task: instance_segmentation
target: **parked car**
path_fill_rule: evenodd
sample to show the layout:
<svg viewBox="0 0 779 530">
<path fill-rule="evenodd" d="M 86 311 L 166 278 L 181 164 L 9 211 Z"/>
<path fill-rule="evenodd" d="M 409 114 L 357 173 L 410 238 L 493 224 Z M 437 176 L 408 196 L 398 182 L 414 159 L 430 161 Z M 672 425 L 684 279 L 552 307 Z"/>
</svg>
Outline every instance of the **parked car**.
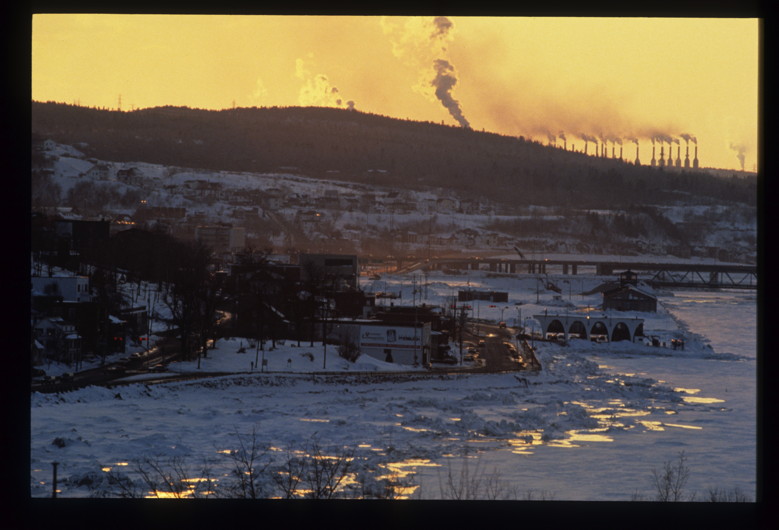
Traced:
<svg viewBox="0 0 779 530">
<path fill-rule="evenodd" d="M 72 381 L 74 377 L 74 374 L 71 372 L 66 372 L 61 375 L 61 380 L 64 381 Z"/>
<path fill-rule="evenodd" d="M 499 321 L 499 328 L 506 328 L 506 322 L 501 321 L 500 323 Z"/>
<path fill-rule="evenodd" d="M 433 361 L 436 362 L 446 364 L 457 364 L 458 362 L 457 358 L 453 356 L 449 355 L 440 358 Z"/>
</svg>

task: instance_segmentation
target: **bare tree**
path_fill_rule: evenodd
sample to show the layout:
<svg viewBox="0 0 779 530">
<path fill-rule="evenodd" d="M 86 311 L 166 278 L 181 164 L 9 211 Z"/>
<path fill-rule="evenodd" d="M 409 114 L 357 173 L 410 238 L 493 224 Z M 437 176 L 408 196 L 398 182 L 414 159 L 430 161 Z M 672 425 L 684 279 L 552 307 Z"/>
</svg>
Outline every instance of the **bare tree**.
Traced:
<svg viewBox="0 0 779 530">
<path fill-rule="evenodd" d="M 189 497 L 196 498 L 202 498 L 213 492 L 214 482 L 208 465 L 204 465 L 202 469 L 195 473 L 189 470 L 182 458 L 174 457 L 167 462 L 163 462 L 157 459 L 146 458 L 137 465 L 135 469 L 141 477 L 150 494 L 158 498 L 185 498 Z"/>
<path fill-rule="evenodd" d="M 666 461 L 662 470 L 663 471 L 653 470 L 653 480 L 656 492 L 656 500 L 663 502 L 676 502 L 687 500 L 693 500 L 694 493 L 690 495 L 685 499 L 685 494 L 684 490 L 689 478 L 690 470 L 686 462 L 687 458 L 683 450 L 678 455 L 676 462 Z"/>
<path fill-rule="evenodd" d="M 713 502 L 752 502 L 752 498 L 741 490 L 741 489 L 737 487 L 731 490 L 725 490 L 718 488 L 708 489 L 708 501 Z"/>
<path fill-rule="evenodd" d="M 235 481 L 224 488 L 229 498 L 242 498 L 255 499 L 268 497 L 268 493 L 265 488 L 263 482 L 271 462 L 268 456 L 269 448 L 260 444 L 257 437 L 256 427 L 253 427 L 250 435 L 246 438 L 239 433 L 235 433 L 239 443 L 239 448 L 230 452 L 229 456 L 232 460 L 234 465 L 230 474 Z"/>
<path fill-rule="evenodd" d="M 337 449 L 331 454 L 326 454 L 319 442 L 318 438 L 315 434 L 302 453 L 289 451 L 287 459 L 280 467 L 276 468 L 273 478 L 286 499 L 301 497 L 315 499 L 331 499 L 341 494 L 340 490 L 346 478 L 349 474 L 353 457 L 353 450 L 346 448 Z"/>
<path fill-rule="evenodd" d="M 275 469 L 273 475 L 273 479 L 276 485 L 281 492 L 284 498 L 291 499 L 296 497 L 301 479 L 304 472 L 304 460 L 294 454 L 292 450 L 287 449 L 287 457 L 283 464 Z"/>
<path fill-rule="evenodd" d="M 447 474 L 443 483 L 439 474 L 439 484 L 441 495 L 444 499 L 453 500 L 476 500 L 478 497 L 478 492 L 481 486 L 481 478 L 478 472 L 472 475 L 466 454 L 460 467 L 459 473 L 454 472 L 451 465 L 448 465 Z"/>
<path fill-rule="evenodd" d="M 353 457 L 353 450 L 345 448 L 339 450 L 333 455 L 325 455 L 318 439 L 314 435 L 307 451 L 309 456 L 303 481 L 308 487 L 307 496 L 314 499 L 330 499 L 334 497 L 349 471 Z"/>
<path fill-rule="evenodd" d="M 338 347 L 339 356 L 348 360 L 351 362 L 355 362 L 360 355 L 360 350 L 358 344 L 358 337 L 356 331 L 350 330 L 342 333 L 340 337 L 340 343 Z"/>
<path fill-rule="evenodd" d="M 215 277 L 208 271 L 211 255 L 211 251 L 202 246 L 180 243 L 172 246 L 175 251 L 168 264 L 172 278 L 169 291 L 164 300 L 172 315 L 171 323 L 178 329 L 182 353 L 185 360 L 190 360 L 198 347 L 206 344 L 213 327 L 216 305 L 217 286 Z"/>
</svg>

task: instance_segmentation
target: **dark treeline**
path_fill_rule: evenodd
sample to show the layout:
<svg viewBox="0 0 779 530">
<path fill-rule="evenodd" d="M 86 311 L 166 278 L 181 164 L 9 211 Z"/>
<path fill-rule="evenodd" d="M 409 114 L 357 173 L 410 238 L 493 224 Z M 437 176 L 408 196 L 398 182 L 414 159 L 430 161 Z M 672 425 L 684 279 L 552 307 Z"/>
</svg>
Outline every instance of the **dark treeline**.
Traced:
<svg viewBox="0 0 779 530">
<path fill-rule="evenodd" d="M 242 108 L 214 111 L 175 107 L 160 107 L 126 112 L 88 108 L 65 104 L 33 102 L 32 107 L 32 132 L 39 136 L 79 147 L 87 156 L 110 161 L 141 161 L 179 167 L 252 172 L 297 172 L 307 176 L 405 188 L 438 187 L 507 204 L 570 205 L 592 208 L 612 207 L 628 204 L 664 204 L 683 197 L 694 202 L 712 200 L 756 204 L 756 179 L 732 176 L 725 178 L 694 171 L 666 171 L 607 158 L 597 158 L 524 139 L 425 122 L 403 120 L 350 110 L 315 107 L 265 108 Z"/>
</svg>

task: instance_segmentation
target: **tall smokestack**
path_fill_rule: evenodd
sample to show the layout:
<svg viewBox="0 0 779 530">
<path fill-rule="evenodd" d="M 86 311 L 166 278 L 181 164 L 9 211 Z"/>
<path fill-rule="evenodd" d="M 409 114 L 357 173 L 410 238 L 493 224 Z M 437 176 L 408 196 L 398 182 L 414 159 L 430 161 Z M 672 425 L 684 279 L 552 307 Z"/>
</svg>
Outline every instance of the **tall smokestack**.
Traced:
<svg viewBox="0 0 779 530">
<path fill-rule="evenodd" d="M 621 143 L 620 146 L 620 157 L 619 155 L 620 160 L 623 160 L 623 147 Z"/>
<path fill-rule="evenodd" d="M 654 167 L 656 166 L 655 151 L 655 147 L 654 142 L 653 140 L 652 153 L 651 166 Z"/>
<path fill-rule="evenodd" d="M 681 167 L 680 148 L 680 143 L 678 143 L 677 146 L 677 152 L 676 167 L 679 168 Z"/>
<path fill-rule="evenodd" d="M 695 156 L 693 162 L 693 168 L 697 169 L 699 166 L 698 155 L 698 151 L 697 140 L 695 143 Z"/>
<path fill-rule="evenodd" d="M 640 165 L 639 150 L 639 142 L 637 138 L 633 138 L 629 139 L 636 145 L 636 150 L 635 165 Z"/>
<path fill-rule="evenodd" d="M 660 167 L 664 167 L 665 163 L 664 156 L 664 144 L 665 143 L 661 142 L 661 148 L 660 157 L 658 161 L 658 166 Z"/>
<path fill-rule="evenodd" d="M 684 164 L 685 169 L 690 167 L 689 150 L 689 144 L 687 144 L 686 147 L 686 156 Z"/>
</svg>

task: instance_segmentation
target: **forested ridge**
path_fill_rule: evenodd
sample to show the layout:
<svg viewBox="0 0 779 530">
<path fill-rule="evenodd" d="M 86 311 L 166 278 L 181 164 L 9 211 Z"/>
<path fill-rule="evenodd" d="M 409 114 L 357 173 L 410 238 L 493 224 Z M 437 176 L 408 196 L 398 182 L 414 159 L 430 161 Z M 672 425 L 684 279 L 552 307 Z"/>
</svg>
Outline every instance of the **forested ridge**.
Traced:
<svg viewBox="0 0 779 530">
<path fill-rule="evenodd" d="M 667 204 L 677 200 L 693 202 L 733 202 L 756 205 L 756 177 L 718 176 L 699 171 L 663 170 L 607 158 L 593 157 L 524 139 L 440 124 L 397 119 L 351 110 L 318 107 L 242 108 L 215 111 L 177 107 L 160 107 L 130 111 L 104 110 L 50 102 L 32 102 L 32 134 L 77 147 L 89 157 L 120 162 L 140 161 L 171 166 L 218 170 L 256 172 L 293 172 L 312 177 L 390 186 L 403 189 L 445 188 L 463 196 L 480 197 L 501 203 L 598 208 L 627 208 L 641 204 Z"/>
</svg>

